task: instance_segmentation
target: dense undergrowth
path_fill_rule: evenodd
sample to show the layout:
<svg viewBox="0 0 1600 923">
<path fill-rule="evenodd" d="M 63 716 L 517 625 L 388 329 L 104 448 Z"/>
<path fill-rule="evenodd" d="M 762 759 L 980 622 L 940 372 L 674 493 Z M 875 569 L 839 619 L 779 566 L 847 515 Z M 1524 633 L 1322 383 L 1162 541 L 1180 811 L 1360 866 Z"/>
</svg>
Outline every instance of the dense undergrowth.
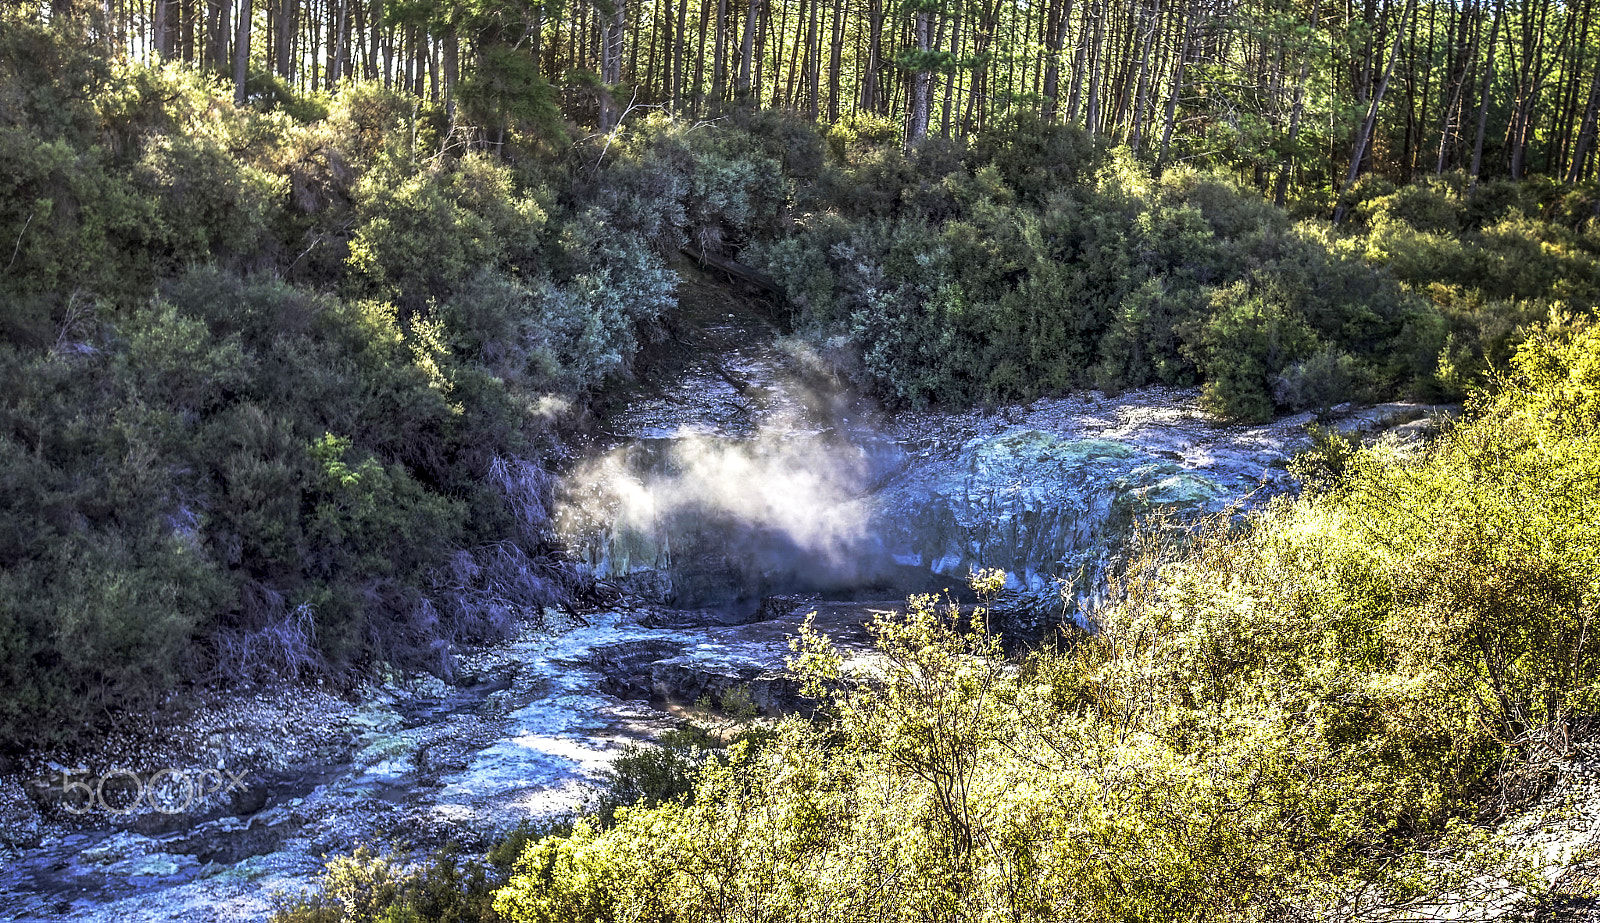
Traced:
<svg viewBox="0 0 1600 923">
<path fill-rule="evenodd" d="M 1490 184 L 1471 196 L 1454 175 L 1400 189 L 1369 179 L 1350 192 L 1359 226 L 1340 236 L 1320 220 L 1297 220 L 1223 178 L 1174 167 L 1158 177 L 1124 150 L 1101 151 L 1076 129 L 1023 121 L 959 150 L 933 141 L 911 156 L 862 142 L 871 133 L 833 128 L 817 179 L 796 192 L 794 226 L 778 239 L 754 245 L 751 256 L 783 283 L 806 329 L 887 395 L 909 403 L 1013 402 L 1070 388 L 1125 389 L 1151 383 L 1202 385 L 1208 408 L 1241 421 L 1395 393 L 1456 400 L 1490 368 L 1504 368 L 1522 327 L 1558 308 L 1592 312 L 1600 297 L 1600 226 L 1593 221 L 1594 190 L 1538 184 Z"/>
<path fill-rule="evenodd" d="M 648 113 L 606 137 L 512 130 L 502 146 L 466 145 L 443 109 L 357 82 L 332 95 L 300 97 L 262 76 L 240 109 L 229 88 L 198 72 L 111 61 L 79 35 L 11 11 L 0 16 L 0 738 L 8 746 L 67 740 L 187 683 L 351 677 L 383 665 L 447 673 L 451 642 L 503 635 L 519 618 L 571 600 L 577 582 L 546 542 L 547 474 L 562 454 L 553 430 L 630 365 L 641 338 L 672 304 L 678 248 L 715 251 L 771 273 L 787 293 L 795 328 L 822 356 L 892 403 L 1011 401 L 1078 387 L 1201 384 L 1208 407 L 1242 421 L 1369 396 L 1455 397 L 1507 360 L 1530 324 L 1558 309 L 1593 312 L 1600 244 L 1588 188 L 1489 184 L 1470 197 L 1452 177 L 1398 190 L 1370 183 L 1354 191 L 1355 230 L 1342 234 L 1276 210 L 1224 179 L 1175 167 L 1159 177 L 1124 151 L 1103 151 L 1074 129 L 1027 122 L 1000 127 L 963 147 L 936 140 L 905 156 L 886 126 L 860 121 L 827 132 L 772 111 L 686 126 Z"/>
<path fill-rule="evenodd" d="M 1544 770 L 1568 751 L 1573 720 L 1600 708 L 1600 653 L 1591 636 L 1600 608 L 1600 328 L 1555 325 L 1539 329 L 1518 351 L 1514 375 L 1470 406 L 1467 420 L 1426 450 L 1330 442 L 1300 464 L 1314 491 L 1277 502 L 1242 525 L 1222 519 L 1191 528 L 1152 528 L 1132 550 L 1086 631 L 1020 661 L 1005 659 L 981 618 L 926 597 L 872 626 L 883 665 L 874 676 L 847 676 L 826 637 L 803 633 L 793 662 L 823 705 L 812 718 L 786 717 L 724 746 L 701 734 L 621 759 L 604 809 L 539 838 L 518 834 L 519 859 L 460 895 L 477 916 L 429 917 L 422 903 L 447 856 L 409 872 L 387 863 L 377 885 L 346 861 L 329 869 L 340 910 L 324 894 L 283 910 L 279 921 L 482 919 L 536 923 L 837 920 L 978 921 L 1366 920 L 1408 918 L 1407 902 L 1538 886 L 1517 844 L 1495 840 L 1488 826 L 1537 790 Z M 999 572 L 976 576 L 980 596 L 1000 588 Z"/>
<path fill-rule="evenodd" d="M 59 34 L 0 18 L 0 221 L 12 250 L 0 282 L 0 466 L 0 505 L 0 741 L 70 740 L 122 710 L 142 708 L 181 683 L 347 678 L 382 664 L 447 674 L 451 642 L 504 636 L 522 618 L 568 602 L 578 583 L 547 547 L 551 409 L 627 368 L 639 328 L 671 304 L 673 280 L 646 234 L 615 232 L 643 220 L 622 202 L 566 201 L 540 176 L 479 152 L 440 156 L 437 136 L 404 99 L 372 86 L 352 87 L 337 98 L 241 110 L 199 74 L 111 65 Z"/>
</svg>

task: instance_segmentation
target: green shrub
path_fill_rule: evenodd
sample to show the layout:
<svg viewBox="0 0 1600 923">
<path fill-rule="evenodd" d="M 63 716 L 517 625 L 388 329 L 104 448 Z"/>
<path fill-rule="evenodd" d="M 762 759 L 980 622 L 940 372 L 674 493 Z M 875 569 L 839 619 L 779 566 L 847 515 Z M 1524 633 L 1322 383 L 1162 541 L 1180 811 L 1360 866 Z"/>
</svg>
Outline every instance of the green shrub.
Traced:
<svg viewBox="0 0 1600 923">
<path fill-rule="evenodd" d="M 931 169 L 901 171 L 898 153 L 856 154 L 821 177 L 814 212 L 779 240 L 757 243 L 748 254 L 784 286 L 808 336 L 831 345 L 854 345 L 868 385 L 895 402 L 964 404 L 1019 400 L 1089 385 L 1117 391 L 1156 382 L 1171 384 L 1209 383 L 1212 407 L 1238 419 L 1264 419 L 1278 408 L 1292 409 L 1436 382 L 1437 357 L 1446 337 L 1438 314 L 1316 227 L 1292 225 L 1285 214 L 1222 178 L 1176 167 L 1157 179 L 1126 149 L 1102 156 L 1075 150 L 1072 132 L 1019 123 L 978 139 L 964 155 L 971 169 L 930 147 Z M 1274 290 L 1276 318 L 1259 338 L 1217 308 L 1237 285 Z M 1028 186 L 1038 171 L 1030 158 L 1053 159 L 1056 183 L 1048 189 Z M 1297 365 L 1325 349 L 1333 357 Z"/>
<path fill-rule="evenodd" d="M 1317 340 L 1304 319 L 1289 311 L 1282 302 L 1282 294 L 1272 291 L 1254 291 L 1242 282 L 1213 292 L 1210 317 L 1190 347 L 1204 380 L 1203 401 L 1208 410 L 1231 419 L 1258 422 L 1270 419 L 1274 408 L 1272 393 L 1274 378 L 1293 362 L 1314 352 Z"/>
<path fill-rule="evenodd" d="M 151 618 L 151 644 L 85 642 L 105 658 L 102 675 L 55 668 L 11 673 L 3 690 L 13 704 L 0 736 L 56 735 L 51 708 L 86 689 L 110 708 L 181 678 L 248 682 L 284 675 L 348 676 L 383 663 L 445 672 L 447 640 L 497 637 L 515 626 L 513 614 L 563 602 L 576 581 L 548 552 L 548 479 L 537 459 L 547 423 L 526 411 L 551 396 L 577 396 L 629 371 L 639 331 L 672 305 L 675 280 L 656 248 L 710 226 L 736 243 L 773 232 L 786 187 L 773 183 L 790 129 L 771 124 L 773 138 L 652 123 L 595 161 L 514 163 L 440 144 L 441 113 L 369 83 L 352 83 L 331 96 L 295 94 L 276 76 L 253 74 L 241 109 L 227 88 L 185 68 L 104 64 L 83 34 L 0 15 L 0 230 L 14 246 L 0 284 L 1 447 L 11 459 L 0 573 L 22 588 L 56 584 L 85 598 L 126 591 L 130 618 Z M 141 599 L 167 591 L 141 580 L 174 540 L 210 575 L 161 616 Z M 501 100 L 504 87 L 463 86 L 464 113 L 495 111 L 513 133 L 535 126 L 540 99 Z M 22 662 L 57 662 L 66 636 L 51 633 L 67 612 L 47 606 L 13 636 Z M 120 637 L 111 622 L 80 621 L 84 637 Z M 515 140 L 503 150 L 524 158 L 538 149 Z M 81 587 L 55 572 L 82 563 Z M 598 154 L 582 144 L 569 157 Z"/>
<path fill-rule="evenodd" d="M 114 713 L 153 706 L 171 686 L 195 671 L 195 638 L 207 613 L 231 602 L 226 576 L 189 539 L 155 534 L 127 539 L 115 532 L 56 539 L 24 563 L 0 570 L 0 687 L 6 690 L 0 710 L 0 739 L 70 743 Z"/>
<path fill-rule="evenodd" d="M 1356 397 L 1358 382 L 1364 377 L 1355 360 L 1347 354 L 1324 349 L 1283 369 L 1273 383 L 1272 396 L 1275 405 L 1294 411 L 1313 409 L 1322 411 Z"/>
<path fill-rule="evenodd" d="M 503 919 L 492 909 L 493 888 L 499 877 L 480 860 L 463 860 L 453 848 L 446 848 L 413 865 L 363 846 L 351 855 L 330 859 L 315 891 L 311 895 L 280 901 L 273 923 L 498 923 Z M 525 842 L 515 833 L 508 842 Z"/>
<path fill-rule="evenodd" d="M 1075 125 L 1058 125 L 1046 123 L 1031 112 L 1020 111 L 1014 116 L 997 122 L 978 135 L 971 147 L 969 159 L 973 164 L 992 164 L 1007 185 L 1026 201 L 1041 205 L 1061 189 L 1080 183 L 1092 173 L 1099 159 L 1092 136 Z"/>
<path fill-rule="evenodd" d="M 655 746 L 630 745 L 614 761 L 607 775 L 607 785 L 595 809 L 595 817 L 603 825 L 614 823 L 619 809 L 635 806 L 650 808 L 669 802 L 687 799 L 693 795 L 695 780 L 703 763 L 710 757 L 714 742 L 707 734 L 690 729 L 670 732 L 662 736 Z"/>
<path fill-rule="evenodd" d="M 397 302 L 409 314 L 434 301 L 447 297 L 480 269 L 509 261 L 536 275 L 540 238 L 547 216 L 537 199 L 517 196 L 508 170 L 484 157 L 473 154 L 446 170 L 430 170 L 407 175 L 368 174 L 355 194 L 359 225 L 350 243 L 350 265 L 362 293 Z"/>
</svg>

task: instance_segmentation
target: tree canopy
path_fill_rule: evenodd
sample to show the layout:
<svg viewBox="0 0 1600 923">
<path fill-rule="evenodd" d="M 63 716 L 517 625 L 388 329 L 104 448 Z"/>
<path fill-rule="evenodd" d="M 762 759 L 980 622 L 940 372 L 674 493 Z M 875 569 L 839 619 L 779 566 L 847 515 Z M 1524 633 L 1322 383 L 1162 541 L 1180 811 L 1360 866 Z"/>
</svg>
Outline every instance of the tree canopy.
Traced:
<svg viewBox="0 0 1600 923">
<path fill-rule="evenodd" d="M 1595 136 L 1600 100 L 1600 40 L 1593 0 L 1229 0 L 748 0 L 147 0 L 41 0 L 40 18 L 74 23 L 115 58 L 181 61 L 232 80 L 240 103 L 271 93 L 274 79 L 305 93 L 356 79 L 382 82 L 447 111 L 454 138 L 465 144 L 503 144 L 508 126 L 554 129 L 556 112 L 606 128 L 631 107 L 659 107 L 688 118 L 713 118 L 740 106 L 788 110 L 828 124 L 889 122 L 908 145 L 931 137 L 964 138 L 1019 114 L 1070 125 L 1161 162 L 1227 167 L 1283 203 L 1290 196 L 1330 209 L 1339 193 L 1368 172 L 1397 183 L 1459 169 L 1471 178 L 1544 176 L 1563 184 L 1593 179 L 1600 167 Z"/>
</svg>

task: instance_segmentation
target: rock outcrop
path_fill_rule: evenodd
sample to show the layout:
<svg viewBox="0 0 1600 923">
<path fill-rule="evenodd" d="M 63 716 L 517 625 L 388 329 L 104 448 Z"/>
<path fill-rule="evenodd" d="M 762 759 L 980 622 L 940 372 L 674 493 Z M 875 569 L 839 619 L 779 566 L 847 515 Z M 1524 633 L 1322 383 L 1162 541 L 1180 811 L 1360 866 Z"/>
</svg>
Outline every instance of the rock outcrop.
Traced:
<svg viewBox="0 0 1600 923">
<path fill-rule="evenodd" d="M 884 550 L 896 563 L 960 581 L 976 569 L 999 568 L 1006 571 L 1010 605 L 1046 613 L 1062 610 L 1063 592 L 1076 582 L 1088 586 L 1138 517 L 1159 510 L 1184 513 L 1214 510 L 1237 496 L 1233 491 L 1209 477 L 1126 442 L 1104 439 L 1075 439 L 1031 428 L 967 442 L 952 461 L 915 467 L 874 498 L 873 524 Z"/>
</svg>

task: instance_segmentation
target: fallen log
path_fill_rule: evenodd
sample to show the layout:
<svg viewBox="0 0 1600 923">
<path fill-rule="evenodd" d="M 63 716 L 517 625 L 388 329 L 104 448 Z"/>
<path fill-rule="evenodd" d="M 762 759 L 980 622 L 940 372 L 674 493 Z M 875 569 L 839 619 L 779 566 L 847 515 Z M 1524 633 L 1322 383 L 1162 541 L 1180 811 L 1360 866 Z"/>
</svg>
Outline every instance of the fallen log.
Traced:
<svg viewBox="0 0 1600 923">
<path fill-rule="evenodd" d="M 733 260 L 700 248 L 682 247 L 681 252 L 695 260 L 702 268 L 723 273 L 734 279 L 744 282 L 761 290 L 781 297 L 785 293 L 773 278 Z"/>
</svg>

